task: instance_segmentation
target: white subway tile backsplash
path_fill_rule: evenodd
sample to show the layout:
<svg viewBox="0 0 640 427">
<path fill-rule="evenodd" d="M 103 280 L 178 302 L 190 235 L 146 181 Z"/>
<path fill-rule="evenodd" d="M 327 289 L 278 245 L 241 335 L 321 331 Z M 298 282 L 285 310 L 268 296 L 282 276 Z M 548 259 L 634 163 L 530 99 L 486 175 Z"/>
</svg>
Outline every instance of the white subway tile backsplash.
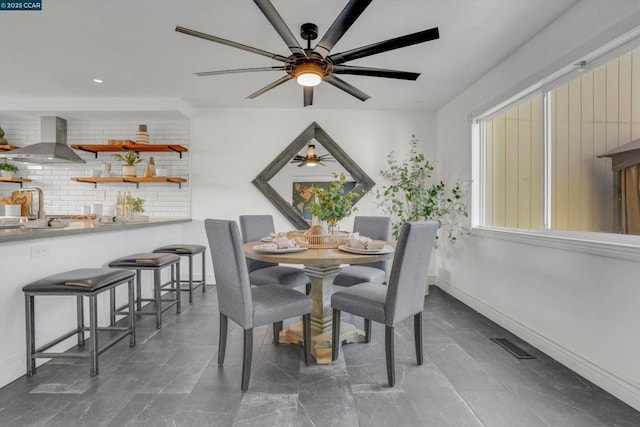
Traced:
<svg viewBox="0 0 640 427">
<path fill-rule="evenodd" d="M 68 165 L 64 164 L 38 166 L 18 164 L 22 176 L 32 179 L 31 185 L 42 187 L 45 193 L 45 209 L 48 213 L 71 214 L 80 214 L 83 205 L 98 202 L 105 204 L 104 212 L 113 212 L 113 206 L 118 192 L 130 191 L 133 196 L 145 199 L 145 214 L 151 216 L 160 216 L 183 217 L 189 216 L 189 183 L 183 183 L 180 189 L 177 184 L 166 184 L 156 183 L 140 184 L 138 189 L 134 184 L 100 184 L 94 189 L 92 184 L 81 183 L 70 181 L 70 177 L 89 176 L 92 169 L 102 169 L 106 163 L 112 163 L 112 174 L 120 174 L 122 164 L 109 153 L 100 153 L 97 158 L 93 153 L 76 151 L 88 163 Z M 178 144 L 189 148 L 190 124 L 188 120 L 151 121 L 97 120 L 67 120 L 68 144 L 107 144 L 109 139 L 134 139 L 140 123 L 147 124 L 151 143 Z M 6 121 L 2 123 L 6 139 L 13 145 L 22 146 L 38 142 L 40 138 L 40 119 Z M 183 153 L 182 160 L 177 153 L 147 153 L 140 153 L 145 160 L 138 165 L 138 174 L 142 176 L 146 163 L 153 156 L 156 167 L 167 168 L 169 175 L 189 178 L 189 153 Z M 0 183 L 0 194 L 9 194 L 17 188 L 14 184 Z"/>
</svg>

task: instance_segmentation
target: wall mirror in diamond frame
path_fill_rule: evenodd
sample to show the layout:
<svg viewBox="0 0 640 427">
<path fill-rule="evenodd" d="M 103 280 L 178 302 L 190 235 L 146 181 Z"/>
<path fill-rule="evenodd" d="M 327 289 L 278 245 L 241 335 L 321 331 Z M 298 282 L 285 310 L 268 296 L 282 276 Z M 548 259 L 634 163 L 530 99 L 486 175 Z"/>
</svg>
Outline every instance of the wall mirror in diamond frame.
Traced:
<svg viewBox="0 0 640 427">
<path fill-rule="evenodd" d="M 303 230 L 308 229 L 310 225 L 308 213 L 303 209 L 309 195 L 305 190 L 311 185 L 317 185 L 322 186 L 330 181 L 333 172 L 339 173 L 343 172 L 347 177 L 347 189 L 355 191 L 359 195 L 354 200 L 354 205 L 376 184 L 356 163 L 317 123 L 313 122 L 280 153 L 252 182 L 258 189 L 287 219 L 296 229 Z"/>
</svg>

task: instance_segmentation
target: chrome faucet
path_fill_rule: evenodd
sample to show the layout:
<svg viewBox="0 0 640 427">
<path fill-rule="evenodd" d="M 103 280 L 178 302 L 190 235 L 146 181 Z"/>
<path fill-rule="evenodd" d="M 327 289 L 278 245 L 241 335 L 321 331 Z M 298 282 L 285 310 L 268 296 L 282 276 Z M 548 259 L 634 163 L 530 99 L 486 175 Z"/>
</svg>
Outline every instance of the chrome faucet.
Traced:
<svg viewBox="0 0 640 427">
<path fill-rule="evenodd" d="M 38 206 L 37 219 L 45 219 L 44 204 L 43 190 L 39 187 L 24 187 L 17 191 L 22 192 L 33 192 L 37 193 L 38 199 Z"/>
</svg>

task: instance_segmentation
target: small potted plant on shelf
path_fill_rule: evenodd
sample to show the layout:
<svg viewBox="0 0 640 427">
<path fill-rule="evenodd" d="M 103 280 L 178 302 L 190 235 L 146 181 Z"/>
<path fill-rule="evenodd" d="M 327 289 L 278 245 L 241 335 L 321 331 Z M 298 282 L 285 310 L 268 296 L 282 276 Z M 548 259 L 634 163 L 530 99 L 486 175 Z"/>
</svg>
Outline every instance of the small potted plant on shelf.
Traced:
<svg viewBox="0 0 640 427">
<path fill-rule="evenodd" d="M 145 199 L 138 197 L 132 199 L 132 210 L 135 216 L 139 216 L 140 214 L 144 212 L 144 205 Z"/>
<path fill-rule="evenodd" d="M 334 180 L 330 182 L 327 188 L 312 187 L 311 191 L 315 196 L 315 200 L 306 205 L 310 213 L 323 221 L 327 221 L 329 234 L 337 234 L 337 223 L 341 220 L 357 210 L 353 205 L 353 199 L 359 195 L 352 191 L 346 194 L 344 189 L 346 180 L 344 173 L 333 173 Z"/>
<path fill-rule="evenodd" d="M 132 150 L 128 150 L 126 153 L 122 154 L 119 153 L 114 155 L 115 158 L 125 163 L 123 166 L 122 173 L 123 176 L 137 176 L 136 169 L 135 165 L 143 161 L 143 160 L 136 151 Z"/>
<path fill-rule="evenodd" d="M 4 161 L 0 163 L 0 176 L 5 177 L 12 177 L 16 172 L 17 174 L 19 170 L 18 167 L 6 161 Z"/>
</svg>

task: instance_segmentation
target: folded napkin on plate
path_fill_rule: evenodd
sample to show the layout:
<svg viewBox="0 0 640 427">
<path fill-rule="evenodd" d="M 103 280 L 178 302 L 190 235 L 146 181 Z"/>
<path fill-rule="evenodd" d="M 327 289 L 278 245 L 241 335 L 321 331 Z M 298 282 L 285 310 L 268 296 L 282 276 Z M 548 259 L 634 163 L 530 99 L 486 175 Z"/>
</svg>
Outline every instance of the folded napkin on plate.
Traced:
<svg viewBox="0 0 640 427">
<path fill-rule="evenodd" d="M 270 231 L 269 236 L 271 239 L 284 238 L 282 237 L 286 238 L 287 237 L 285 232 L 271 232 Z"/>
<path fill-rule="evenodd" d="M 375 250 L 384 249 L 384 241 L 376 240 L 372 240 L 371 238 L 359 235 L 359 233 L 353 233 L 347 241 L 347 246 L 354 249 Z"/>
<path fill-rule="evenodd" d="M 261 244 L 259 248 L 268 250 L 283 249 L 297 248 L 298 246 L 295 240 L 287 238 L 288 237 L 276 237 L 272 243 Z"/>
</svg>

